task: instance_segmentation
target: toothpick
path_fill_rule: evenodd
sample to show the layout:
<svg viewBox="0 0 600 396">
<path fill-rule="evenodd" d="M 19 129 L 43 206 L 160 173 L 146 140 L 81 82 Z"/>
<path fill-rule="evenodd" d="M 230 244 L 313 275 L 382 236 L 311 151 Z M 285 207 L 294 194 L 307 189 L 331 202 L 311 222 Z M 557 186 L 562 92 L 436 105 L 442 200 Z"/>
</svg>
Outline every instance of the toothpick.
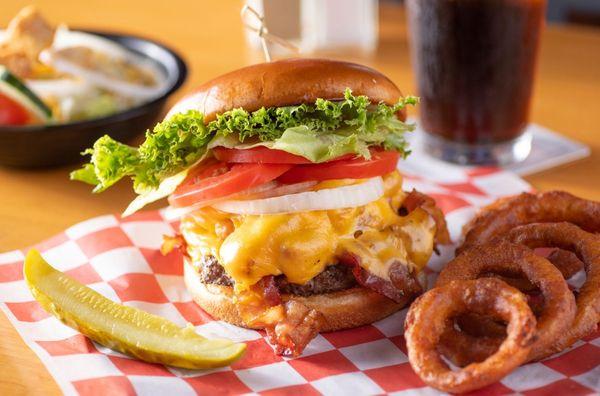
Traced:
<svg viewBox="0 0 600 396">
<path fill-rule="evenodd" d="M 258 34 L 265 58 L 266 62 L 271 62 L 271 56 L 268 44 L 270 42 L 277 44 L 290 50 L 295 53 L 300 53 L 299 49 L 295 45 L 284 39 L 269 33 L 265 23 L 263 15 L 262 15 L 252 7 L 245 3 L 241 11 L 241 17 L 245 27 Z M 259 25 L 258 27 L 251 25 L 246 16 L 249 14 L 256 19 Z"/>
</svg>

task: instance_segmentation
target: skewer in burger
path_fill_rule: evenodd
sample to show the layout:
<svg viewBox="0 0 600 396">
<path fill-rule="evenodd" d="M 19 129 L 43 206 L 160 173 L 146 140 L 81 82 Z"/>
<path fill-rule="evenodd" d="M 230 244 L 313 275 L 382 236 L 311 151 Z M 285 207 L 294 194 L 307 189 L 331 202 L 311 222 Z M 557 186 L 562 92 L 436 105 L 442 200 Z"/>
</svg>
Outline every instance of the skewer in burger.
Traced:
<svg viewBox="0 0 600 396">
<path fill-rule="evenodd" d="M 175 105 L 163 121 L 146 134 L 146 140 L 136 149 L 104 136 L 88 152 L 92 161 L 73 173 L 71 178 L 95 185 L 100 192 L 124 177 L 131 176 L 138 196 L 125 211 L 125 215 L 133 213 L 148 203 L 168 196 L 167 216 L 180 219 L 179 235 L 165 238 L 164 252 L 177 247 L 184 253 L 185 282 L 195 301 L 213 317 L 242 327 L 265 329 L 278 354 L 298 355 L 318 332 L 345 329 L 372 323 L 404 307 L 422 292 L 421 272 L 438 243 L 450 242 L 443 216 L 432 199 L 415 191 L 403 192 L 401 176 L 396 169 L 398 161 L 409 153 L 403 135 L 414 127 L 405 123 L 405 107 L 418 101 L 413 97 L 403 96 L 398 88 L 383 74 L 358 64 L 318 59 L 292 59 L 244 67 L 208 82 Z"/>
</svg>

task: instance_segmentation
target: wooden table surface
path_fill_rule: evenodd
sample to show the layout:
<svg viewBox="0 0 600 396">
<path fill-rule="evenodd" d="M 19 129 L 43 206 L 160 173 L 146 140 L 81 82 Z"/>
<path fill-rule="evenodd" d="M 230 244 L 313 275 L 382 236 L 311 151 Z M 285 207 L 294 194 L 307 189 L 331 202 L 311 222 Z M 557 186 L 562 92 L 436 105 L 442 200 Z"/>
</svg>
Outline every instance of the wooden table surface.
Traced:
<svg viewBox="0 0 600 396">
<path fill-rule="evenodd" d="M 246 48 L 239 16 L 241 1 L 191 1 L 94 0 L 75 2 L 64 0 L 45 0 L 35 2 L 53 22 L 64 22 L 72 26 L 121 31 L 158 39 L 178 50 L 190 65 L 190 79 L 174 99 L 205 80 L 259 59 L 257 54 Z M 563 189 L 583 197 L 600 200 L 600 47 L 600 29 L 566 26 L 548 26 L 544 34 L 531 120 L 590 145 L 592 157 L 529 177 L 527 181 L 540 190 Z M 52 235 L 79 221 L 102 214 L 120 212 L 133 197 L 129 183 L 124 182 L 100 195 L 91 195 L 89 186 L 68 181 L 68 174 L 73 166 L 35 171 L 0 168 L 0 252 L 28 246 Z M 41 363 L 25 345 L 4 316 L 0 314 L 0 394 L 55 394 L 60 391 Z M 380 25 L 380 45 L 376 54 L 368 56 L 340 54 L 334 56 L 373 66 L 386 74 L 407 93 L 416 93 L 409 60 L 404 13 L 400 8 L 385 6 Z M 4 26 L 21 7 L 30 4 L 31 0 L 13 0 L 3 5 L 0 26 Z"/>
</svg>

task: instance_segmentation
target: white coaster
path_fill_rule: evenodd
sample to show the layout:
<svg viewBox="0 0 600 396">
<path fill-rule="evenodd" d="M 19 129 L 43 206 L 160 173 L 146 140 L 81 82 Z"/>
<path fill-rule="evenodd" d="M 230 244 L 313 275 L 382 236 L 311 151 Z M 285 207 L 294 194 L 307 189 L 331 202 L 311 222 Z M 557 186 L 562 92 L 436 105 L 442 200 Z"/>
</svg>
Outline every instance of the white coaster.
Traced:
<svg viewBox="0 0 600 396">
<path fill-rule="evenodd" d="M 529 124 L 528 130 L 532 135 L 532 149 L 530 154 L 524 161 L 504 167 L 504 169 L 515 173 L 521 176 L 525 176 L 580 159 L 590 156 L 590 148 L 582 143 L 575 141 L 539 125 L 535 124 Z M 409 158 L 411 163 L 417 164 L 423 161 L 432 161 L 440 166 L 448 166 L 450 164 L 432 157 L 423 150 L 422 140 L 423 132 L 418 127 L 415 132 L 406 134 L 412 152 Z M 466 169 L 473 168 L 470 166 L 451 165 Z"/>
</svg>

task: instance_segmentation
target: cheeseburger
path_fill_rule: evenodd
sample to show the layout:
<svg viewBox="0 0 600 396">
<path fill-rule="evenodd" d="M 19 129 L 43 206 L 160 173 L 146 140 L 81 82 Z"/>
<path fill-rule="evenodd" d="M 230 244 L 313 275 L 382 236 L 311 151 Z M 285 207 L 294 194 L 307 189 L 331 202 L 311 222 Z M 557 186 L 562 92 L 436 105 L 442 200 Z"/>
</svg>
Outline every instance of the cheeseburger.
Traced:
<svg viewBox="0 0 600 396">
<path fill-rule="evenodd" d="M 180 219 L 178 235 L 165 237 L 164 252 L 177 248 L 183 251 L 185 282 L 195 301 L 213 317 L 242 327 L 265 329 L 278 354 L 298 355 L 316 334 L 369 324 L 402 309 L 422 291 L 421 272 L 438 243 L 449 242 L 444 218 L 432 199 L 416 191 L 404 192 L 396 163 L 409 153 L 403 134 L 414 128 L 405 122 L 405 108 L 418 102 L 414 97 L 404 96 L 387 77 L 368 67 L 350 63 L 317 59 L 291 59 L 245 67 L 209 81 L 175 105 L 163 121 L 146 134 L 146 139 L 137 149 L 104 136 L 85 152 L 91 155 L 90 163 L 72 173 L 72 178 L 95 185 L 95 191 L 102 191 L 124 177 L 131 177 L 138 196 L 126 210 L 125 215 L 135 212 L 148 203 L 168 196 L 169 206 L 163 214 L 172 219 Z"/>
</svg>

